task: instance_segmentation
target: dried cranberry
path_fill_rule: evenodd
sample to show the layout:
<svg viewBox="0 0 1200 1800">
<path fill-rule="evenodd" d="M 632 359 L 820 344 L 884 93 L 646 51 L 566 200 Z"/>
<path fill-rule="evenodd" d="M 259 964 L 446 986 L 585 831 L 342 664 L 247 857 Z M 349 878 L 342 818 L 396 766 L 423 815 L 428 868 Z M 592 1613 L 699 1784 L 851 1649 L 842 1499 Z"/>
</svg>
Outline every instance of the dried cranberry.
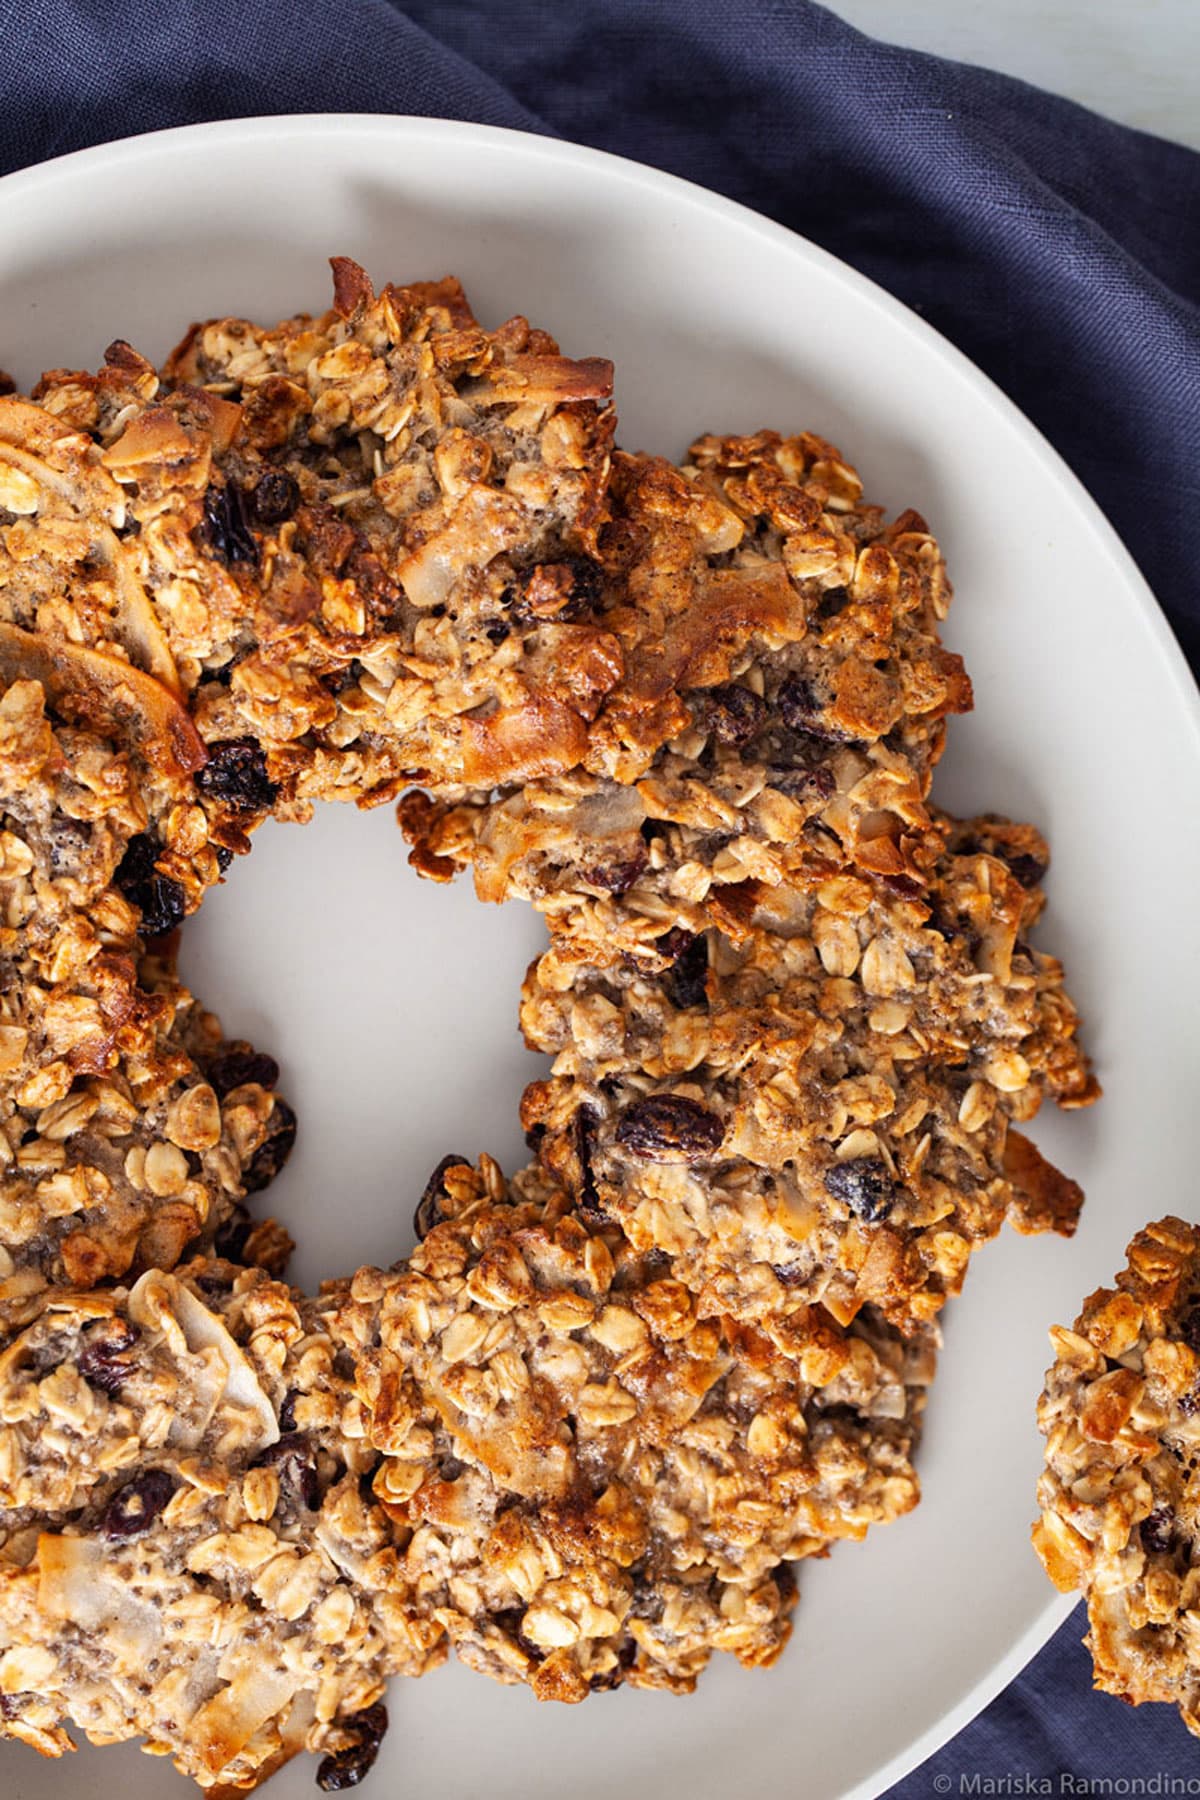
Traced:
<svg viewBox="0 0 1200 1800">
<path fill-rule="evenodd" d="M 633 886 L 645 869 L 648 859 L 647 852 L 639 847 L 627 857 L 608 864 L 593 865 L 581 870 L 580 879 L 584 884 L 615 895 L 623 894 Z"/>
<path fill-rule="evenodd" d="M 240 486 L 232 480 L 220 485 L 210 485 L 205 494 L 203 505 L 203 518 L 200 533 L 215 556 L 228 565 L 236 563 L 257 563 L 259 551 L 249 523 L 245 496 Z"/>
<path fill-rule="evenodd" d="M 276 1097 L 269 1125 L 269 1134 L 254 1155 L 243 1176 L 243 1187 L 247 1193 L 259 1192 L 275 1179 L 286 1162 L 295 1142 L 297 1127 L 296 1115 L 288 1103 Z"/>
<path fill-rule="evenodd" d="M 724 1125 L 720 1118 L 699 1103 L 678 1094 L 650 1095 L 625 1108 L 616 1128 L 616 1140 L 634 1154 L 648 1159 L 678 1155 L 688 1160 L 704 1160 L 716 1154 L 724 1139 Z"/>
<path fill-rule="evenodd" d="M 202 793 L 234 811 L 252 813 L 270 810 L 278 796 L 278 787 L 269 779 L 264 752 L 251 736 L 217 741 L 208 745 L 208 762 L 195 775 L 196 784 Z"/>
<path fill-rule="evenodd" d="M 88 1340 L 77 1361 L 78 1371 L 89 1384 L 111 1396 L 115 1395 L 133 1371 L 127 1355 L 141 1335 L 136 1327 L 120 1319 L 113 1319 L 108 1325 L 93 1329 L 88 1335 Z"/>
<path fill-rule="evenodd" d="M 707 690 L 702 694 L 699 709 L 700 721 L 721 744 L 737 746 L 747 743 L 757 734 L 766 720 L 768 708 L 762 697 L 745 687 L 734 682 Z"/>
<path fill-rule="evenodd" d="M 1169 1507 L 1163 1506 L 1154 1509 L 1141 1523 L 1140 1531 L 1143 1548 L 1152 1553 L 1166 1553 L 1171 1550 L 1174 1538 L 1174 1525 L 1173 1516 Z"/>
<path fill-rule="evenodd" d="M 291 517 L 300 503 L 300 490 L 294 478 L 285 471 L 272 469 L 266 472 L 258 480 L 249 495 L 249 506 L 255 520 L 263 526 L 273 526 Z"/>
<path fill-rule="evenodd" d="M 230 1049 L 209 1063 L 207 1071 L 208 1081 L 221 1098 L 235 1089 L 248 1084 L 256 1084 L 269 1091 L 274 1089 L 278 1082 L 280 1073 L 278 1064 L 269 1054 L 257 1052 L 250 1049 Z"/>
<path fill-rule="evenodd" d="M 176 1489 L 177 1482 L 166 1470 L 150 1468 L 130 1482 L 115 1495 L 109 1503 L 100 1522 L 100 1535 L 109 1541 L 118 1542 L 135 1538 L 146 1532 L 163 1511 Z"/>
<path fill-rule="evenodd" d="M 346 1748 L 326 1756 L 319 1765 L 316 1777 L 317 1786 L 324 1792 L 339 1792 L 358 1785 L 373 1766 L 388 1725 L 387 1708 L 381 1703 L 376 1703 L 355 1715 L 346 1722 L 346 1729 L 354 1734 L 353 1740 Z"/>
<path fill-rule="evenodd" d="M 708 948 L 705 934 L 692 934 L 676 928 L 657 941 L 660 953 L 673 956 L 673 964 L 662 976 L 663 986 L 672 1004 L 680 1010 L 707 1005 Z"/>
<path fill-rule="evenodd" d="M 279 1479 L 281 1494 L 293 1503 L 298 1502 L 310 1511 L 316 1511 L 321 1503 L 317 1468 L 313 1450 L 307 1439 L 292 1431 L 284 1435 L 257 1458 L 253 1466 L 275 1468 Z"/>
<path fill-rule="evenodd" d="M 423 1240 L 444 1218 L 440 1204 L 446 1193 L 444 1178 L 447 1171 L 452 1167 L 469 1165 L 469 1159 L 459 1154 L 451 1154 L 442 1158 L 430 1176 L 414 1212 L 413 1224 L 418 1240 Z"/>
<path fill-rule="evenodd" d="M 831 1195 L 842 1202 L 858 1217 L 867 1222 L 876 1222 L 887 1216 L 896 1198 L 895 1187 L 886 1165 L 881 1159 L 862 1157 L 833 1165 L 824 1175 L 824 1186 Z"/>
<path fill-rule="evenodd" d="M 141 932 L 149 936 L 163 935 L 173 930 L 182 922 L 186 910 L 184 889 L 179 882 L 158 872 L 155 865 L 161 851 L 150 834 L 141 833 L 131 839 L 114 875 L 115 884 L 125 897 L 141 914 Z"/>
</svg>

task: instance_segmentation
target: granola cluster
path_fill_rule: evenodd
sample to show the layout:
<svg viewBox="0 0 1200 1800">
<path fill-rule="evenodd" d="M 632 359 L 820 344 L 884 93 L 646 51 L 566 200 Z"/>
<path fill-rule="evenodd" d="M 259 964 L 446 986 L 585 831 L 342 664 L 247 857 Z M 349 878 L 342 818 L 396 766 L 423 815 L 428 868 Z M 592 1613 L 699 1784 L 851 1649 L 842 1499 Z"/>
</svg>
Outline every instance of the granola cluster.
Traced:
<svg viewBox="0 0 1200 1800">
<path fill-rule="evenodd" d="M 1071 1232 L 1082 1196 L 1021 1131 L 1046 1097 L 1073 1107 L 1096 1097 L 1058 962 L 1031 944 L 1049 851 L 1031 826 L 945 816 L 928 799 L 949 716 L 970 708 L 970 682 L 939 636 L 951 595 L 937 544 L 916 512 L 888 522 L 835 448 L 812 434 L 701 438 L 682 465 L 614 450 L 610 364 L 570 360 L 522 317 L 486 331 L 453 279 L 375 290 L 355 264 L 335 258 L 334 308 L 266 329 L 232 318 L 195 326 L 160 372 L 119 341 L 97 375 L 57 369 L 0 408 L 0 1173 L 0 1732 L 59 1755 L 72 1722 L 98 1743 L 140 1736 L 208 1790 L 246 1790 L 304 1746 L 332 1791 L 362 1778 L 385 1730 L 384 1683 L 457 1654 L 475 1669 L 569 1703 L 622 1684 L 686 1692 L 716 1649 L 761 1666 L 788 1640 L 797 1562 L 907 1512 L 919 1497 L 913 1462 L 942 1305 L 1000 1224 Z M 523 1032 L 554 1063 L 522 1102 L 534 1163 L 515 1177 L 448 1155 L 417 1201 L 413 1254 L 302 1296 L 281 1283 L 287 1233 L 246 1206 L 280 1168 L 297 1128 L 272 1058 L 222 1035 L 174 973 L 178 929 L 270 817 L 303 822 L 318 799 L 393 802 L 420 872 L 441 881 L 470 866 L 481 898 L 532 902 L 550 931 L 522 994 Z"/>
<path fill-rule="evenodd" d="M 1046 1440 L 1046 1466 L 1037 1491 L 1042 1516 L 1033 1531 L 1034 1547 L 1056 1587 L 1085 1594 L 1096 1687 L 1131 1702 L 1160 1701 L 1177 1706 L 1187 1729 L 1200 1736 L 1200 1655 L 1195 1634 L 1200 1581 L 1194 1549 L 1200 1520 L 1200 1229 L 1169 1216 L 1136 1234 L 1114 1288 L 1101 1288 L 1089 1297 L 1073 1328 L 1055 1327 L 1050 1336 L 1055 1355 L 1039 1405 L 1039 1423 Z"/>
</svg>

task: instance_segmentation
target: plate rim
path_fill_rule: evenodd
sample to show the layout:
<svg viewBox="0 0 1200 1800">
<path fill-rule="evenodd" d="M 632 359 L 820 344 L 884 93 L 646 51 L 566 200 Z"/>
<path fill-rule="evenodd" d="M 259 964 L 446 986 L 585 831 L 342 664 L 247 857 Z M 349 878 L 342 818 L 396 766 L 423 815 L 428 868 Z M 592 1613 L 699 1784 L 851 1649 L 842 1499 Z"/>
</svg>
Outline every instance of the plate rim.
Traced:
<svg viewBox="0 0 1200 1800">
<path fill-rule="evenodd" d="M 638 160 L 548 134 L 433 115 L 318 111 L 239 116 L 157 129 L 116 138 L 38 162 L 0 176 L 0 224 L 7 205 L 36 201 L 40 193 L 83 175 L 93 179 L 153 156 L 156 150 L 187 153 L 194 146 L 252 144 L 298 130 L 311 138 L 357 134 L 479 147 L 493 144 L 568 166 L 606 166 L 612 176 L 706 213 L 717 224 L 748 230 L 812 266 L 921 343 L 1020 439 L 1092 536 L 1141 621 L 1200 749 L 1200 687 L 1153 591 L 1126 544 L 1070 464 L 1000 386 L 934 326 L 880 284 L 797 231 L 700 184 Z M 1053 1594 L 1004 1655 L 961 1698 L 903 1749 L 843 1793 L 842 1800 L 874 1800 L 952 1740 L 1008 1686 L 1075 1611 L 1080 1596 Z"/>
</svg>

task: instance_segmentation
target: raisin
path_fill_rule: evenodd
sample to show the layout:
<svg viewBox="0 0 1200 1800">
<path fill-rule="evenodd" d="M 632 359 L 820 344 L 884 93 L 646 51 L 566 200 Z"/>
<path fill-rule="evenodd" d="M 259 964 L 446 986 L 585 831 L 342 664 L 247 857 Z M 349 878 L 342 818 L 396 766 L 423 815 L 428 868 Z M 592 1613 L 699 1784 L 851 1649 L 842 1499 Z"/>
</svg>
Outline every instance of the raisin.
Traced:
<svg viewBox="0 0 1200 1800">
<path fill-rule="evenodd" d="M 778 691 L 777 705 L 784 722 L 791 730 L 810 731 L 821 710 L 821 706 L 810 683 L 799 675 L 792 673 L 785 678 Z"/>
<path fill-rule="evenodd" d="M 256 1084 L 269 1091 L 274 1089 L 279 1079 L 280 1071 L 276 1060 L 268 1054 L 247 1050 L 232 1049 L 213 1060 L 208 1066 L 208 1081 L 222 1099 L 233 1090 L 247 1084 Z"/>
<path fill-rule="evenodd" d="M 784 1287 L 792 1287 L 801 1285 L 809 1272 L 801 1261 L 793 1261 L 786 1264 L 770 1264 L 773 1273 Z"/>
<path fill-rule="evenodd" d="M 201 534 L 215 556 L 228 565 L 240 562 L 254 564 L 258 561 L 258 546 L 250 528 L 245 494 L 235 482 L 229 481 L 222 485 L 210 485 L 204 496 Z"/>
<path fill-rule="evenodd" d="M 469 1165 L 469 1159 L 462 1155 L 451 1154 L 442 1158 L 430 1176 L 414 1212 L 413 1225 L 418 1240 L 422 1241 L 445 1218 L 439 1203 L 446 1193 L 444 1181 L 445 1174 L 452 1167 Z"/>
<path fill-rule="evenodd" d="M 818 618 L 826 620 L 836 617 L 845 607 L 849 600 L 849 594 L 845 586 L 834 586 L 823 591 L 816 610 Z"/>
<path fill-rule="evenodd" d="M 95 1329 L 88 1334 L 88 1340 L 77 1361 L 78 1370 L 88 1384 L 113 1397 L 133 1371 L 127 1355 L 141 1335 L 137 1328 L 120 1319 L 113 1319 L 108 1326 Z"/>
<path fill-rule="evenodd" d="M 634 1154 L 646 1158 L 679 1155 L 688 1160 L 705 1160 L 716 1154 L 724 1139 L 724 1125 L 719 1117 L 698 1103 L 680 1095 L 650 1095 L 626 1108 L 616 1127 L 616 1140 Z"/>
<path fill-rule="evenodd" d="M 358 1785 L 373 1766 L 388 1725 L 387 1708 L 381 1703 L 377 1703 L 352 1716 L 346 1723 L 346 1729 L 354 1734 L 353 1741 L 345 1748 L 325 1757 L 319 1765 L 316 1777 L 317 1786 L 324 1792 L 339 1792 Z"/>
<path fill-rule="evenodd" d="M 1180 1334 L 1189 1348 L 1200 1355 L 1200 1306 L 1193 1306 L 1182 1317 L 1180 1323 Z"/>
<path fill-rule="evenodd" d="M 750 741 L 764 725 L 768 710 L 766 702 L 750 689 L 732 682 L 706 691 L 701 695 L 700 721 L 721 744 L 740 746 Z"/>
<path fill-rule="evenodd" d="M 821 764 L 814 767 L 792 767 L 776 768 L 769 771 L 768 782 L 771 787 L 788 797 L 799 800 L 828 799 L 832 793 L 836 784 L 833 772 L 827 765 Z"/>
<path fill-rule="evenodd" d="M 141 932 L 148 936 L 163 935 L 175 929 L 183 920 L 186 909 L 184 889 L 179 882 L 158 872 L 155 865 L 161 850 L 149 834 L 141 833 L 131 839 L 114 875 L 115 884 L 125 897 L 141 914 Z"/>
<path fill-rule="evenodd" d="M 217 1229 L 214 1239 L 214 1249 L 217 1256 L 238 1264 L 242 1259 L 251 1227 L 248 1215 L 244 1207 L 237 1206 L 231 1214 Z"/>
<path fill-rule="evenodd" d="M 609 864 L 593 865 L 581 871 L 580 879 L 585 884 L 615 895 L 623 894 L 633 886 L 645 869 L 648 859 L 646 851 L 638 848 L 628 857 Z"/>
<path fill-rule="evenodd" d="M 1140 1531 L 1143 1547 L 1153 1553 L 1166 1553 L 1171 1550 L 1174 1538 L 1172 1513 L 1169 1507 L 1163 1506 L 1155 1509 L 1141 1522 Z"/>
<path fill-rule="evenodd" d="M 583 1105 L 576 1112 L 572 1127 L 579 1170 L 578 1196 L 580 1211 L 589 1223 L 603 1223 L 608 1216 L 600 1199 L 594 1176 L 593 1164 L 596 1131 L 599 1121 L 598 1116 L 592 1108 Z"/>
<path fill-rule="evenodd" d="M 504 620 L 493 620 L 484 626 L 484 634 L 493 645 L 498 645 L 506 641 L 511 632 L 511 626 Z"/>
<path fill-rule="evenodd" d="M 296 1115 L 288 1103 L 276 1097 L 271 1117 L 269 1134 L 255 1153 L 243 1176 L 243 1187 L 247 1193 L 259 1192 L 275 1179 L 286 1162 L 295 1142 L 297 1127 Z"/>
<path fill-rule="evenodd" d="M 896 1198 L 895 1188 L 886 1164 L 879 1158 L 861 1157 L 833 1165 L 824 1175 L 824 1186 L 831 1195 L 842 1202 L 859 1218 L 868 1222 L 876 1222 L 887 1216 Z"/>
<path fill-rule="evenodd" d="M 229 869 L 233 859 L 233 852 L 226 846 L 218 844 L 214 848 L 219 871 L 223 874 Z"/>
<path fill-rule="evenodd" d="M 142 1535 L 160 1515 L 176 1490 L 177 1482 L 166 1470 L 152 1468 L 142 1473 L 118 1492 L 109 1503 L 100 1522 L 100 1535 L 110 1541 L 125 1541 Z"/>
<path fill-rule="evenodd" d="M 523 1629 L 524 1609 L 518 1606 L 514 1606 L 497 1610 L 493 1615 L 493 1622 L 516 1642 L 534 1662 L 540 1663 L 545 1660 L 546 1652 L 535 1644 L 526 1635 Z"/>
<path fill-rule="evenodd" d="M 273 526 L 291 517 L 300 503 L 300 491 L 295 479 L 283 470 L 269 470 L 261 476 L 249 494 L 249 506 L 254 519 L 262 526 Z"/>
<path fill-rule="evenodd" d="M 238 812 L 257 812 L 270 810 L 278 796 L 278 787 L 269 779 L 264 752 L 251 736 L 214 742 L 208 745 L 208 762 L 195 774 L 196 785 L 203 794 Z"/>
<path fill-rule="evenodd" d="M 312 1448 L 305 1437 L 290 1431 L 261 1454 L 252 1466 L 274 1468 L 278 1475 L 282 1497 L 311 1511 L 318 1510 L 320 1499 L 317 1466 Z"/>
<path fill-rule="evenodd" d="M 611 1670 L 591 1676 L 589 1684 L 589 1692 L 613 1691 L 622 1685 L 624 1674 L 635 1665 L 638 1647 L 635 1640 L 626 1639 L 617 1653 L 617 1665 Z"/>
<path fill-rule="evenodd" d="M 708 948 L 705 934 L 691 934 L 679 928 L 674 928 L 657 941 L 660 953 L 673 956 L 672 966 L 662 976 L 663 986 L 672 1004 L 680 1010 L 707 1005 Z"/>
<path fill-rule="evenodd" d="M 1003 858 L 1010 871 L 1021 886 L 1027 889 L 1035 888 L 1042 880 L 1046 872 L 1046 865 L 1033 855 L 1024 853 Z"/>
<path fill-rule="evenodd" d="M 289 1389 L 285 1394 L 283 1401 L 280 1406 L 278 1416 L 281 1433 L 285 1435 L 293 1433 L 296 1428 L 295 1408 L 298 1397 L 297 1390 Z"/>
</svg>

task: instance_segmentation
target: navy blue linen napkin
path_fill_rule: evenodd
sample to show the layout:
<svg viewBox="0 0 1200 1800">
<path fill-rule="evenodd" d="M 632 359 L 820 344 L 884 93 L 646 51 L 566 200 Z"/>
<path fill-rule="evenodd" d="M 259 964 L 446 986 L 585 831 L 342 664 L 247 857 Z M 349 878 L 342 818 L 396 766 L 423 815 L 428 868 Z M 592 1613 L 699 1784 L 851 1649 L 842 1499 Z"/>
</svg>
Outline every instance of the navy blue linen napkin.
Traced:
<svg viewBox="0 0 1200 1800">
<path fill-rule="evenodd" d="M 658 165 L 731 196 L 801 232 L 874 278 L 934 324 L 1004 388 L 1068 459 L 1134 553 L 1195 667 L 1200 667 L 1200 157 L 1004 77 L 877 43 L 804 0 L 417 0 L 402 9 L 383 0 L 171 0 L 0 0 L 6 88 L 0 114 L 0 172 L 130 133 L 212 118 L 295 111 L 381 111 L 455 117 L 561 135 Z M 1200 1751 L 1172 1713 L 1093 1695 L 1078 1612 L 1010 1688 L 951 1744 L 892 1791 L 903 1800 L 937 1794 L 1087 1793 L 1200 1794 Z"/>
</svg>

